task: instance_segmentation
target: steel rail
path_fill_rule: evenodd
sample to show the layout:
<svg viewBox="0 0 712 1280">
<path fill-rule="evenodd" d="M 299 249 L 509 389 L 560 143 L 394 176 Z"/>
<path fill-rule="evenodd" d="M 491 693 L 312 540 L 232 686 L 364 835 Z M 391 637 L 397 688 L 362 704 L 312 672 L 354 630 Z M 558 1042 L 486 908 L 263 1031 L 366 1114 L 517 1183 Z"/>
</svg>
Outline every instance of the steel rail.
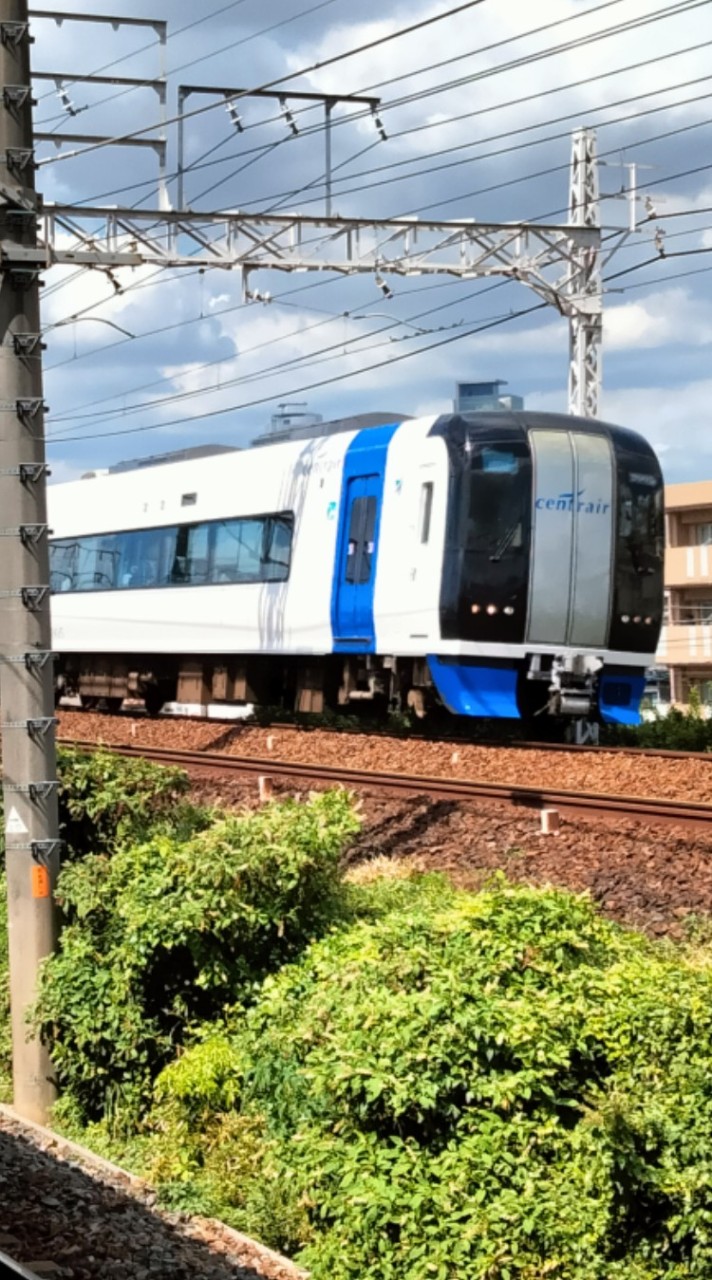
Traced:
<svg viewBox="0 0 712 1280">
<path fill-rule="evenodd" d="M 687 760 L 702 760 L 712 765 L 712 749 L 705 751 L 633 746 L 629 744 L 580 744 L 563 742 L 517 739 L 511 740 L 470 738 L 463 734 L 431 733 L 416 729 L 412 732 L 400 733 L 384 728 L 303 723 L 298 721 L 237 720 L 233 717 L 206 717 L 194 714 L 177 715 L 161 716 L 161 723 L 189 723 L 261 730 L 265 732 L 312 733 L 316 732 L 363 738 L 374 737 L 397 741 L 410 741 L 446 745 L 456 747 L 474 747 L 486 749 L 527 750 L 554 752 L 587 753 L 593 755 L 612 754 Z M 97 716 L 105 715 L 109 722 L 136 717 L 136 708 L 132 707 L 118 713 L 90 712 Z M 87 714 L 83 709 L 59 706 L 59 713 Z"/>
<path fill-rule="evenodd" d="M 0 1280 L 40 1280 L 39 1275 L 16 1261 L 5 1253 L 0 1251 Z"/>
<path fill-rule="evenodd" d="M 128 757 L 149 759 L 161 764 L 222 774 L 263 775 L 297 780 L 301 782 L 412 794 L 426 794 L 435 798 L 467 802 L 485 799 L 537 810 L 552 808 L 572 816 L 602 818 L 620 817 L 652 822 L 709 827 L 712 823 L 712 804 L 683 800 L 568 790 L 554 787 L 496 783 L 485 780 L 379 772 L 312 763 L 164 748 L 106 744 L 74 740 L 64 743 L 84 751 L 105 750 Z"/>
</svg>

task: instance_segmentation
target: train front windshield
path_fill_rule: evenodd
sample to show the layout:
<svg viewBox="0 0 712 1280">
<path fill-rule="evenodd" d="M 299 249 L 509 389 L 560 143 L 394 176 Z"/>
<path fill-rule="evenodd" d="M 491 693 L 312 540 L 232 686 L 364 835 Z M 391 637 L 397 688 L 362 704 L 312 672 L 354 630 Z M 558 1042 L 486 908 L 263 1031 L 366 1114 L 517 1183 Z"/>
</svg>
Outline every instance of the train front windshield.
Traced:
<svg viewBox="0 0 712 1280">
<path fill-rule="evenodd" d="M 531 457 L 525 433 L 516 427 L 505 434 L 471 431 L 463 445 L 451 474 L 451 496 L 445 564 L 442 621 L 443 637 L 470 640 L 490 640 L 496 625 L 497 641 L 515 643 L 522 641 L 526 621 L 531 519 Z"/>
<path fill-rule="evenodd" d="M 657 460 L 651 449 L 638 440 L 630 442 L 623 433 L 614 432 L 613 442 L 616 461 L 617 497 L 614 562 L 614 578 L 609 647 L 623 651 L 654 652 L 658 641 L 662 618 L 664 551 L 664 514 L 663 481 Z"/>
</svg>

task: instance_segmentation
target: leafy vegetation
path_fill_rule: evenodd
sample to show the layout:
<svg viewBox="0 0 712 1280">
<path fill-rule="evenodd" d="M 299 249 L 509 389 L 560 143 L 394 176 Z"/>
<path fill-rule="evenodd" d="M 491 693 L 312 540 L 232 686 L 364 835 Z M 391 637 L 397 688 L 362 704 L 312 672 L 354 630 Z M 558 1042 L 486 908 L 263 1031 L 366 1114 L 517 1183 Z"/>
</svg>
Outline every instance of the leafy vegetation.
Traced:
<svg viewBox="0 0 712 1280">
<path fill-rule="evenodd" d="M 593 1280 L 707 1277 L 712 1269 L 711 1104 L 709 1089 L 712 977 L 709 968 L 659 948 L 602 920 L 585 898 L 500 884 L 475 897 L 428 881 L 389 889 L 379 913 L 377 887 L 368 916 L 314 943 L 298 961 L 267 980 L 249 1013 L 205 1034 L 161 1075 L 156 1086 L 152 1175 L 164 1184 L 173 1203 L 197 1202 L 282 1247 L 300 1247 L 316 1279 L 351 1280 L 370 1274 L 386 1280 L 469 1277 L 473 1280 L 536 1280 L 547 1277 Z"/>
<path fill-rule="evenodd" d="M 118 846 L 163 834 L 179 837 L 209 823 L 210 813 L 191 804 L 188 799 L 189 781 L 187 774 L 179 768 L 158 767 L 144 760 L 123 758 L 102 750 L 88 752 L 72 747 L 63 747 L 58 751 L 59 800 L 61 833 L 65 844 L 64 859 L 74 860 L 87 854 L 112 854 Z"/>
<path fill-rule="evenodd" d="M 339 855 L 357 826 L 348 798 L 339 792 L 235 816 L 192 807 L 180 774 L 115 759 L 62 753 L 62 802 L 70 855 L 59 884 L 65 923 L 61 951 L 45 967 L 36 1017 L 51 1045 L 63 1090 L 57 1119 L 89 1144 L 152 1178 L 166 1204 L 217 1215 L 301 1260 L 322 1280 L 700 1280 L 712 1274 L 712 970 L 707 922 L 699 921 L 682 947 L 649 942 L 604 920 L 585 896 L 511 886 L 497 878 L 480 894 L 466 894 L 434 876 L 342 884 Z M 0 961 L 0 1090 L 8 1051 L 6 969 Z M 4 898 L 0 908 L 0 956 L 5 954 Z"/>
<path fill-rule="evenodd" d="M 356 826 L 346 796 L 334 792 L 301 804 L 290 802 L 238 818 L 215 816 L 208 828 L 202 811 L 179 812 L 171 818 L 159 816 L 159 833 L 137 844 L 125 834 L 125 823 L 145 823 L 142 804 L 124 816 L 113 854 L 91 853 L 63 869 L 57 893 L 66 919 L 59 953 L 46 962 L 37 1010 L 38 1023 L 51 1048 L 61 1085 L 84 1122 L 109 1114 L 116 1125 L 131 1122 L 149 1098 L 152 1079 L 182 1043 L 187 1028 L 219 1015 L 227 1004 L 248 1000 L 266 973 L 296 954 L 332 914 L 338 887 L 337 865 L 341 846 Z"/>
<path fill-rule="evenodd" d="M 690 692 L 688 706 L 684 709 L 673 707 L 664 716 L 656 714 L 652 720 L 645 720 L 637 727 L 608 727 L 604 732 L 602 741 L 617 744 L 671 750 L 705 752 L 712 751 L 712 720 L 705 715 L 699 693 L 693 688 Z"/>
</svg>

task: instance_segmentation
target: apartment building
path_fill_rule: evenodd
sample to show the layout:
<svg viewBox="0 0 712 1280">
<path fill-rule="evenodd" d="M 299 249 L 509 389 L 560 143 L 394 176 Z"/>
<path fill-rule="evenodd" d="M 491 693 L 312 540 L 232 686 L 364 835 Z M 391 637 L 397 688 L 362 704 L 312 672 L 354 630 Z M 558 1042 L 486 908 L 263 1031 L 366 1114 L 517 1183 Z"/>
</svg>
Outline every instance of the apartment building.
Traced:
<svg viewBox="0 0 712 1280">
<path fill-rule="evenodd" d="M 671 701 L 686 703 L 691 687 L 697 687 L 704 702 L 712 703 L 712 480 L 668 485 L 665 489 L 666 534 L 665 575 L 666 601 L 664 620 L 657 657 L 658 663 L 670 669 Z"/>
</svg>

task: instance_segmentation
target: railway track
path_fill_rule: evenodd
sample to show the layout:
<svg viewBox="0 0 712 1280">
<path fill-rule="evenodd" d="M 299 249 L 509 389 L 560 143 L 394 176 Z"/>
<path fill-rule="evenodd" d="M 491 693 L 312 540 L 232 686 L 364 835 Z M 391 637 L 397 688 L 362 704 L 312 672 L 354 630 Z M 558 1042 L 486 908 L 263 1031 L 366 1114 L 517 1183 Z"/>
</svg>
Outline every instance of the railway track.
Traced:
<svg viewBox="0 0 712 1280">
<path fill-rule="evenodd" d="M 712 765 L 712 751 L 697 751 L 609 744 L 581 744 L 541 740 L 485 738 L 469 737 L 465 734 L 430 732 L 417 729 L 401 734 L 387 727 L 335 725 L 285 720 L 267 720 L 206 717 L 191 714 L 182 716 L 170 715 L 158 717 L 161 723 L 182 723 L 230 728 L 258 728 L 266 732 L 307 734 L 315 732 L 355 738 L 371 737 L 399 741 L 405 740 L 446 745 L 459 748 L 471 746 L 494 749 L 499 748 L 510 750 L 536 750 L 541 752 L 592 755 L 611 754 L 684 760 L 702 760 Z M 123 719 L 146 719 L 141 709 L 131 707 L 116 713 L 94 712 L 98 715 L 105 714 L 112 722 Z M 77 708 L 60 706 L 60 711 L 76 712 Z"/>
<path fill-rule="evenodd" d="M 101 744 L 101 748 L 128 757 L 149 759 L 161 764 L 179 766 L 187 770 L 222 775 L 265 776 L 319 785 L 336 785 L 356 790 L 366 789 L 417 795 L 427 794 L 433 798 L 469 802 L 486 799 L 535 810 L 554 808 L 564 815 L 595 818 L 626 818 L 640 821 L 712 828 L 712 804 L 699 802 L 593 792 L 465 779 L 352 769 L 336 766 L 167 748 Z M 96 751 L 98 743 L 67 739 L 67 744 L 86 751 Z"/>
<path fill-rule="evenodd" d="M 3 1251 L 0 1251 L 0 1280 L 40 1280 L 38 1274 L 17 1262 Z"/>
</svg>

